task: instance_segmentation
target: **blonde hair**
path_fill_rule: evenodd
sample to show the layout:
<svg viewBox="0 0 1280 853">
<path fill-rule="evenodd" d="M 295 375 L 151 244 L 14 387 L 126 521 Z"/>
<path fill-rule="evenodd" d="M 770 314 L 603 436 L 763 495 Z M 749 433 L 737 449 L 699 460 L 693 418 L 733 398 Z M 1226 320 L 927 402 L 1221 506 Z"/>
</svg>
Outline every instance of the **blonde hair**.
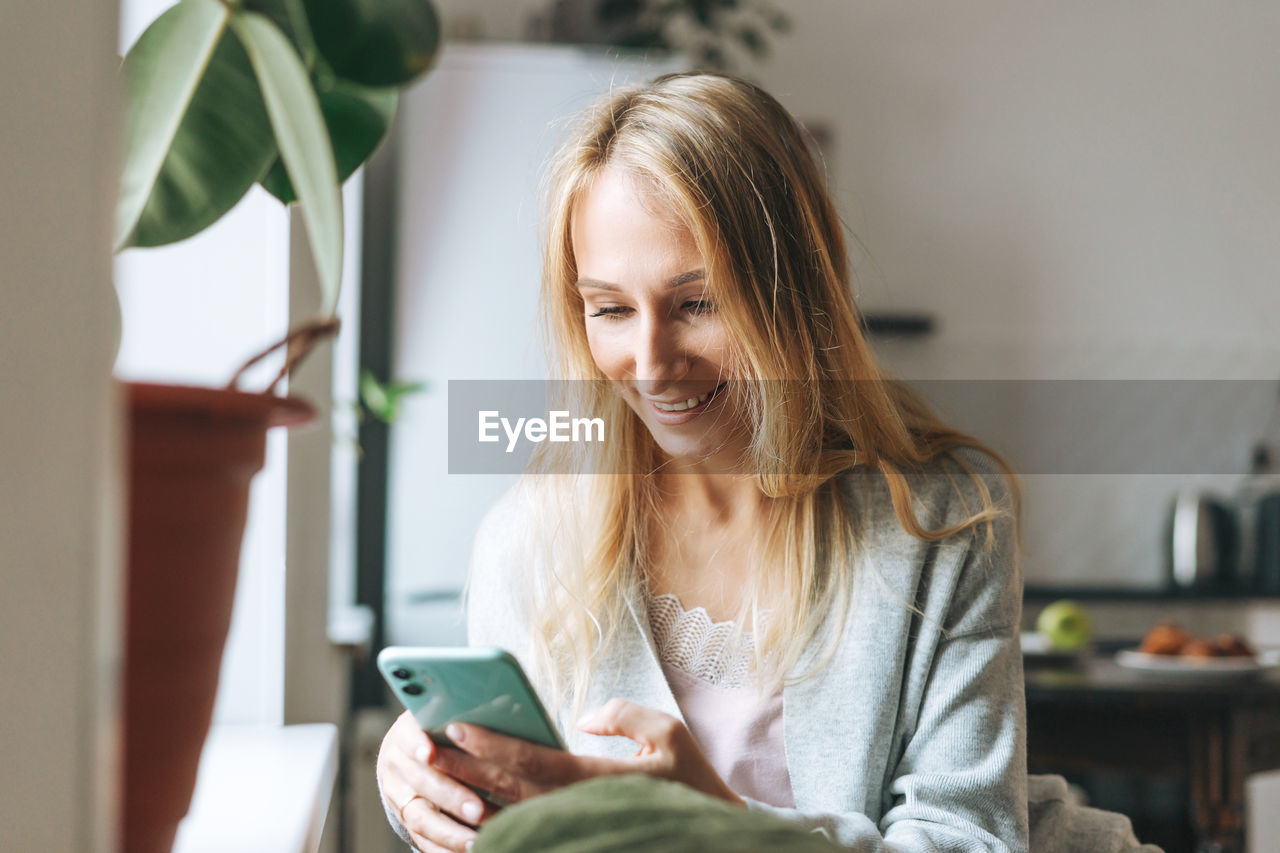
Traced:
<svg viewBox="0 0 1280 853">
<path fill-rule="evenodd" d="M 859 530 L 839 475 L 861 470 L 886 483 L 898 522 L 915 538 L 938 541 L 984 524 L 990 546 L 993 520 L 1013 513 L 993 499 L 984 481 L 953 452 L 960 447 L 988 448 L 942 423 L 916 395 L 881 372 L 864 337 L 840 220 L 801 127 L 774 98 L 747 81 L 715 73 L 664 75 L 647 85 L 615 91 L 586 113 L 553 162 L 548 191 L 542 300 L 554 370 L 561 378 L 603 380 L 588 347 L 571 234 L 573 212 L 605 167 L 621 168 L 688 226 L 705 261 L 707 286 L 718 314 L 735 341 L 735 374 L 755 381 L 733 383 L 751 417 L 750 467 L 769 502 L 772 522 L 758 534 L 756 567 L 737 624 L 754 624 L 754 679 L 763 695 L 814 671 L 794 672 L 827 614 L 848 607 Z M 648 523 L 657 511 L 654 471 L 662 464 L 661 452 L 631 409 L 601 381 L 575 385 L 575 410 L 605 420 L 611 455 L 594 457 L 590 474 L 566 477 L 566 445 L 540 447 L 525 487 L 537 491 L 527 502 L 546 515 L 538 522 L 545 547 L 527 597 L 534 628 L 529 651 L 537 679 L 562 704 L 580 709 L 593 668 L 627 615 L 627 600 L 643 591 Z M 974 479 L 983 505 L 956 524 L 926 527 L 915 510 L 910 476 L 941 457 L 950 457 Z"/>
</svg>

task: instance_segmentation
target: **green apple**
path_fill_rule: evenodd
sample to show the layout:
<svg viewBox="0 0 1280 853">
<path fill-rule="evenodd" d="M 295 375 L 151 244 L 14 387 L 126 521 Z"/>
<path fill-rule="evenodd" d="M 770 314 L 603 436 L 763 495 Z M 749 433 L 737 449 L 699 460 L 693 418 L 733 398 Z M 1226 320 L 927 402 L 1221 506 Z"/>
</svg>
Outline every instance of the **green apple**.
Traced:
<svg viewBox="0 0 1280 853">
<path fill-rule="evenodd" d="M 1036 622 L 1037 631 L 1045 638 L 1053 649 L 1063 651 L 1074 651 L 1084 647 L 1090 640 L 1092 633 L 1092 624 L 1087 612 L 1076 602 L 1068 600 L 1061 600 L 1048 605 L 1039 615 Z"/>
</svg>

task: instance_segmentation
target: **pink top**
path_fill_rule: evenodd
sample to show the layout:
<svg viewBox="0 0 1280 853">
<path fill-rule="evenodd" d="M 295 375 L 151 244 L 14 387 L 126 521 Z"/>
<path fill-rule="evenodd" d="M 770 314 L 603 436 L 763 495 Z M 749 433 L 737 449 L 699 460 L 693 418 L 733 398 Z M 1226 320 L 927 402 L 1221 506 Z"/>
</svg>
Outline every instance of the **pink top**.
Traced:
<svg viewBox="0 0 1280 853">
<path fill-rule="evenodd" d="M 674 595 L 662 595 L 650 601 L 650 618 L 664 673 L 688 728 L 715 770 L 736 794 L 777 807 L 795 808 L 786 760 L 783 727 L 783 698 L 781 692 L 762 700 L 750 686 L 741 682 L 750 653 L 750 636 L 745 637 L 740 653 L 729 646 L 733 626 L 731 622 L 712 623 L 703 607 L 685 612 Z"/>
</svg>

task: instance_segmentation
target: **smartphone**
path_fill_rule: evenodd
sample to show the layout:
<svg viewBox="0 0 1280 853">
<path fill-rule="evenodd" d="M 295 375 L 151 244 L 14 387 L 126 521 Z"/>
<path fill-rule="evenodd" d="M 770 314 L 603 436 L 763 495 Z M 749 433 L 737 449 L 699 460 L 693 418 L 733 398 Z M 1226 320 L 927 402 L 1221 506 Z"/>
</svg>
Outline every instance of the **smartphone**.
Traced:
<svg viewBox="0 0 1280 853">
<path fill-rule="evenodd" d="M 564 749 L 564 744 L 515 657 L 498 647 L 391 647 L 383 648 L 377 658 L 378 669 L 400 701 L 413 715 L 419 724 L 437 743 L 451 745 L 444 728 L 451 722 L 467 722 L 545 746 Z"/>
</svg>

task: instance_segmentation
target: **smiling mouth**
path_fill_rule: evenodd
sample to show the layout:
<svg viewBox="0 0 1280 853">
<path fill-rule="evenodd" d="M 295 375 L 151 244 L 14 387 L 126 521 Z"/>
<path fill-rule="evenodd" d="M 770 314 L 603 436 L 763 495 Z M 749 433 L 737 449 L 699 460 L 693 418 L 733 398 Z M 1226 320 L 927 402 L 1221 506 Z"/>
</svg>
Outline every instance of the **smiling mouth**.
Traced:
<svg viewBox="0 0 1280 853">
<path fill-rule="evenodd" d="M 656 401 L 650 401 L 654 407 L 660 411 L 668 413 L 675 413 L 687 411 L 696 408 L 705 404 L 725 386 L 724 382 L 709 391 L 697 397 L 674 403 L 664 403 Z"/>
</svg>

